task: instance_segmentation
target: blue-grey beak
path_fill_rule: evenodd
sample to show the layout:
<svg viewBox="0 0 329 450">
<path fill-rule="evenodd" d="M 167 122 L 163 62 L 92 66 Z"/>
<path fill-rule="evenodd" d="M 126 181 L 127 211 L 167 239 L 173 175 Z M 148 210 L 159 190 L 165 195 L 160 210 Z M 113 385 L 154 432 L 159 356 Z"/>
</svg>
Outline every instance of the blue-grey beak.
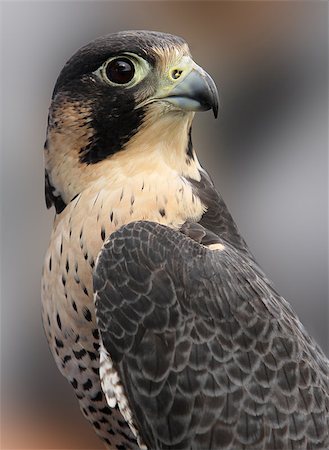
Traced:
<svg viewBox="0 0 329 450">
<path fill-rule="evenodd" d="M 219 98 L 216 86 L 213 80 L 206 72 L 201 69 L 193 68 L 191 72 L 178 84 L 172 89 L 166 99 L 168 101 L 181 109 L 189 111 L 204 111 L 212 109 L 215 117 L 217 119 L 218 112 Z"/>
</svg>

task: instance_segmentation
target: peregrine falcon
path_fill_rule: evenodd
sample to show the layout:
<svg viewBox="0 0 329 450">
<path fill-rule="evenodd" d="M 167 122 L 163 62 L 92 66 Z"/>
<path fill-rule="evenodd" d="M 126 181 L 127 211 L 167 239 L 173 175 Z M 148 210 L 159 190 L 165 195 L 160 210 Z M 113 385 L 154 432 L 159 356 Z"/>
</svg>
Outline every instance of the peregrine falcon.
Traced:
<svg viewBox="0 0 329 450">
<path fill-rule="evenodd" d="M 52 96 L 45 147 L 45 191 L 47 207 L 55 206 L 56 213 L 50 244 L 45 258 L 42 286 L 43 323 L 51 351 L 60 370 L 72 385 L 83 413 L 109 449 L 225 449 L 230 450 L 329 449 L 329 364 L 324 354 L 307 332 L 289 305 L 278 293 L 256 262 L 239 232 L 221 196 L 216 190 L 209 176 L 199 163 L 191 139 L 191 126 L 195 111 L 218 110 L 218 94 L 213 80 L 191 57 L 188 46 L 182 38 L 163 33 L 146 31 L 126 31 L 98 38 L 75 53 L 61 71 Z"/>
</svg>

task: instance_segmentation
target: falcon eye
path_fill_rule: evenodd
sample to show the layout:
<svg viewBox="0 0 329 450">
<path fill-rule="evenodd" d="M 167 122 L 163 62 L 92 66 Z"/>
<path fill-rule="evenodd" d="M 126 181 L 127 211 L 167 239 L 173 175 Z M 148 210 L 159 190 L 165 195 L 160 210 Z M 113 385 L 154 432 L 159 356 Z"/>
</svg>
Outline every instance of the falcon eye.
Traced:
<svg viewBox="0 0 329 450">
<path fill-rule="evenodd" d="M 123 58 L 119 57 L 121 58 L 112 59 L 107 65 L 105 69 L 105 74 L 109 81 L 116 84 L 126 84 L 130 82 L 133 78 L 135 73 L 135 67 L 133 63 L 127 58 Z"/>
<path fill-rule="evenodd" d="M 138 55 L 126 52 L 121 55 L 113 56 L 104 62 L 93 74 L 98 77 L 103 81 L 113 86 L 125 88 L 131 88 L 143 80 L 151 71 L 151 66 L 147 61 Z"/>
</svg>

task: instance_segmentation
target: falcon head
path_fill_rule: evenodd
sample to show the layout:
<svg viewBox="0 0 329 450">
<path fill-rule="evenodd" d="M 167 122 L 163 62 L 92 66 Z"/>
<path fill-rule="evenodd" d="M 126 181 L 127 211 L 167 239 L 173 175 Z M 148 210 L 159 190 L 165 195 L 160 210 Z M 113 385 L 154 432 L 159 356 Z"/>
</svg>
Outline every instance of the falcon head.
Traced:
<svg viewBox="0 0 329 450">
<path fill-rule="evenodd" d="M 181 38 L 168 34 L 146 31 L 124 31 L 99 38 L 77 51 L 68 61 L 61 72 L 54 88 L 48 121 L 47 139 L 45 145 L 46 183 L 46 200 L 48 208 L 54 204 L 58 212 L 88 185 L 111 171 L 119 159 L 122 163 L 121 170 L 126 170 L 128 177 L 132 164 L 136 170 L 156 158 L 182 174 L 188 169 L 189 159 L 194 159 L 191 142 L 191 124 L 195 111 L 213 110 L 216 118 L 218 110 L 218 95 L 216 87 L 210 76 L 192 60 L 187 43 Z"/>
</svg>

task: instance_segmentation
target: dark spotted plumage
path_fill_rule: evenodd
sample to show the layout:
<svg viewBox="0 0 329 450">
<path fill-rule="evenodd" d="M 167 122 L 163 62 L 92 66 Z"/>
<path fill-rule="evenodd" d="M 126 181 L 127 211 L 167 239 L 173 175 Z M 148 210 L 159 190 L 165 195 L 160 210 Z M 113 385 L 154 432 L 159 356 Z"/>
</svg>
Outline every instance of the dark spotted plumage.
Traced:
<svg viewBox="0 0 329 450">
<path fill-rule="evenodd" d="M 195 448 L 200 450 L 225 448 L 235 450 L 319 449 L 328 444 L 327 420 L 328 406 L 328 368 L 326 360 L 283 299 L 278 295 L 254 261 L 226 206 L 207 173 L 201 168 L 192 145 L 191 128 L 194 112 L 210 109 L 217 115 L 218 97 L 214 82 L 192 59 L 184 39 L 162 33 L 138 31 L 116 33 L 97 39 L 81 49 L 64 66 L 53 92 L 44 151 L 47 207 L 55 206 L 56 216 L 43 270 L 42 297 L 44 329 L 56 364 L 73 388 L 83 414 L 109 449 L 126 450 L 142 447 L 169 449 Z M 129 60 L 135 71 L 130 85 L 117 83 L 105 76 L 107 64 L 115 58 Z"/>
<path fill-rule="evenodd" d="M 136 222 L 125 226 L 111 236 L 101 253 L 94 277 L 96 293 L 96 313 L 104 347 L 110 354 L 129 400 L 136 426 L 148 448 L 185 449 L 297 449 L 329 449 L 329 365 L 324 355 L 307 333 L 286 301 L 275 291 L 253 259 L 223 239 L 219 239 L 224 248 L 218 251 L 212 251 L 178 232 L 158 224 L 147 222 Z"/>
</svg>

